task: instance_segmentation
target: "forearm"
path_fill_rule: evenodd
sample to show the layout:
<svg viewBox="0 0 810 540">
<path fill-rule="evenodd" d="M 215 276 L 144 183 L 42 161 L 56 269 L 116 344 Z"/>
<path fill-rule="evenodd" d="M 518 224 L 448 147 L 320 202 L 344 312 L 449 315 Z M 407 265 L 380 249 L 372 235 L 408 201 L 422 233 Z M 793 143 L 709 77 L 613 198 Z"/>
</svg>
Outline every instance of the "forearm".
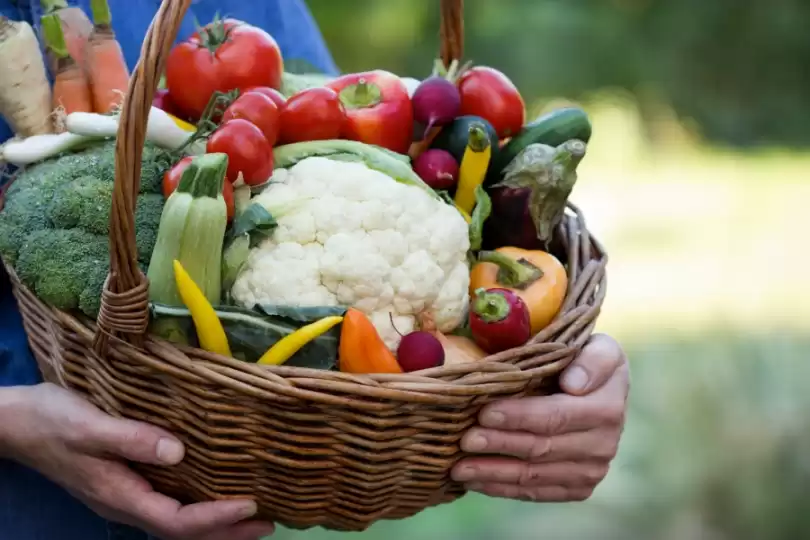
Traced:
<svg viewBox="0 0 810 540">
<path fill-rule="evenodd" d="M 13 449 L 14 433 L 18 429 L 20 416 L 22 413 L 28 391 L 27 387 L 15 386 L 13 387 L 0 387 L 0 459 L 8 459 L 12 458 L 14 453 Z"/>
</svg>

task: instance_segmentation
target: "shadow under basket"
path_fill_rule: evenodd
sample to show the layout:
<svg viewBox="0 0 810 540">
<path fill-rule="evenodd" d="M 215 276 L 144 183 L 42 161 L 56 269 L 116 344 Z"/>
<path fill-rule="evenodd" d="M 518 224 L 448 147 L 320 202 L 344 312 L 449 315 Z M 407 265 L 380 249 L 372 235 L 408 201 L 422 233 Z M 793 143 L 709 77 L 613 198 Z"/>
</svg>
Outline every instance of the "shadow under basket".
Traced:
<svg viewBox="0 0 810 540">
<path fill-rule="evenodd" d="M 321 527 L 349 531 L 362 531 L 378 520 L 407 518 L 428 507 L 452 501 L 464 495 L 463 485 L 451 481 L 450 470 L 463 455 L 458 444 L 485 404 L 504 398 L 555 392 L 557 375 L 569 364 L 591 336 L 605 293 L 605 251 L 588 233 L 581 213 L 571 204 L 557 232 L 558 256 L 566 265 L 570 282 L 564 305 L 554 322 L 521 348 L 494 355 L 479 362 L 441 367 L 414 374 L 364 375 L 282 366 L 259 366 L 158 340 L 148 336 L 148 283 L 135 262 L 133 202 L 138 191 L 138 172 L 148 111 L 169 50 L 190 0 L 164 0 L 149 30 L 123 106 L 116 151 L 116 175 L 111 218 L 111 268 L 97 322 L 52 309 L 37 299 L 8 268 L 32 351 L 46 380 L 77 392 L 111 415 L 143 421 L 166 428 L 183 441 L 187 449 L 185 461 L 175 467 L 135 466 L 161 491 L 186 501 L 253 497 L 259 504 L 260 516 L 291 528 Z M 442 1 L 442 57 L 460 59 L 461 1 Z"/>
</svg>

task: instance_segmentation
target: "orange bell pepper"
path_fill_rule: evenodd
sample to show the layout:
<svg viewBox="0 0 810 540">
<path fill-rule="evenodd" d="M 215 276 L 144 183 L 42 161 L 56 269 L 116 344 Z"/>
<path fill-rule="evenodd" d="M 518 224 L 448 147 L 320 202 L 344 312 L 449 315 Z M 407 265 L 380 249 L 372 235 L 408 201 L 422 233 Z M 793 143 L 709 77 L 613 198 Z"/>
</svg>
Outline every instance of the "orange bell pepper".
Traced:
<svg viewBox="0 0 810 540">
<path fill-rule="evenodd" d="M 479 253 L 479 262 L 471 269 L 469 296 L 474 299 L 477 289 L 505 288 L 511 290 L 521 298 L 529 308 L 532 334 L 536 334 L 550 323 L 559 311 L 564 301 L 568 285 L 568 277 L 564 266 L 551 254 L 541 251 L 525 250 L 513 247 L 503 247 L 492 251 Z"/>
<path fill-rule="evenodd" d="M 342 325 L 339 349 L 339 367 L 342 372 L 358 374 L 389 373 L 403 373 L 394 355 L 383 342 L 376 329 L 366 315 L 357 309 L 351 308 L 345 313 Z"/>
</svg>

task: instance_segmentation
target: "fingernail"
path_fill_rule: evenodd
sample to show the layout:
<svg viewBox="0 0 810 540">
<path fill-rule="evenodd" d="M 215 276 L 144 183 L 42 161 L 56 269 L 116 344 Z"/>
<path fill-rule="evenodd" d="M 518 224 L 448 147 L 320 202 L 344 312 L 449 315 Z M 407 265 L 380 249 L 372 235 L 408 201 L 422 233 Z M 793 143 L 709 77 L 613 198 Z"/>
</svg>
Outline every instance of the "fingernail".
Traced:
<svg viewBox="0 0 810 540">
<path fill-rule="evenodd" d="M 258 509 L 257 505 L 255 501 L 245 501 L 239 511 L 239 515 L 244 519 L 254 516 L 257 513 Z"/>
<path fill-rule="evenodd" d="M 160 438 L 156 447 L 156 454 L 159 461 L 168 465 L 173 465 L 179 463 L 184 458 L 184 445 L 175 439 L 167 438 Z"/>
<path fill-rule="evenodd" d="M 463 441 L 463 446 L 466 451 L 471 452 L 481 452 L 485 450 L 488 445 L 488 441 L 484 435 L 478 434 L 474 434 Z"/>
<path fill-rule="evenodd" d="M 464 466 L 455 470 L 453 474 L 453 479 L 459 482 L 466 482 L 475 477 L 476 471 L 475 467 L 471 466 Z"/>
<path fill-rule="evenodd" d="M 564 374 L 564 384 L 569 390 L 578 391 L 583 391 L 586 387 L 588 383 L 588 374 L 584 369 L 578 366 L 574 366 Z"/>
<path fill-rule="evenodd" d="M 487 427 L 496 428 L 501 427 L 505 422 L 505 416 L 503 413 L 496 411 L 486 411 L 482 416 L 481 420 L 481 424 Z"/>
</svg>

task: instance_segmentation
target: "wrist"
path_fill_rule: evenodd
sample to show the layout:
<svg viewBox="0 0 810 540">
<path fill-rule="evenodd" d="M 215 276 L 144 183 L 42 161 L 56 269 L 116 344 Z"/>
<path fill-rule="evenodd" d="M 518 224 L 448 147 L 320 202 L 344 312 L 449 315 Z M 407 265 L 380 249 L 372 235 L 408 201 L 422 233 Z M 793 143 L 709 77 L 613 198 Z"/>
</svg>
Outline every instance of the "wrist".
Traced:
<svg viewBox="0 0 810 540">
<path fill-rule="evenodd" d="M 14 448 L 14 433 L 18 430 L 19 419 L 23 411 L 30 392 L 30 387 L 18 386 L 12 387 L 4 387 L 0 388 L 0 459 L 12 459 L 15 453 Z"/>
</svg>

